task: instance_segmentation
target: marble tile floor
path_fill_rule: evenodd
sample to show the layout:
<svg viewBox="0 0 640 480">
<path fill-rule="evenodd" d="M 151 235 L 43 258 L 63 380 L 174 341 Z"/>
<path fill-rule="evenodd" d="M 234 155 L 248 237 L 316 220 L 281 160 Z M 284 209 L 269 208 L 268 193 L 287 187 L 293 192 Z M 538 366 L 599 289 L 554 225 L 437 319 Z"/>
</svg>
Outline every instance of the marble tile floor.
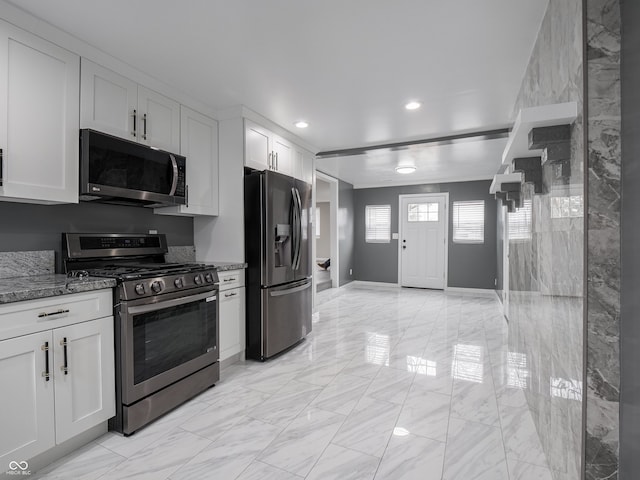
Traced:
<svg viewBox="0 0 640 480">
<path fill-rule="evenodd" d="M 265 363 L 248 361 L 227 367 L 217 385 L 128 438 L 110 432 L 31 477 L 45 479 L 254 480 L 347 480 L 351 479 L 402 480 L 552 480 L 521 388 L 523 365 L 513 365 L 507 347 L 507 330 L 497 299 L 427 290 L 349 286 L 319 293 L 319 316 L 310 337 L 289 352 Z"/>
</svg>

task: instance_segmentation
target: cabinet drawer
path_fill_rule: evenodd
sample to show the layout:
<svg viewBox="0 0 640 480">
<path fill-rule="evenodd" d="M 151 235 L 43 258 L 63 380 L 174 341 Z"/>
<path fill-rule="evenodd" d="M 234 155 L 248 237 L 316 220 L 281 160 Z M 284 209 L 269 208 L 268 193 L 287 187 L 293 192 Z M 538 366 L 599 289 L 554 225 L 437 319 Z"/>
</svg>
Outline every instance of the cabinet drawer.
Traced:
<svg viewBox="0 0 640 480">
<path fill-rule="evenodd" d="M 111 289 L 103 289 L 95 291 L 72 294 L 0 305 L 0 340 L 65 326 L 85 321 L 113 315 L 113 298 Z"/>
<path fill-rule="evenodd" d="M 244 286 L 244 270 L 234 270 L 228 271 L 218 272 L 219 279 L 220 285 L 220 290 L 222 291 L 233 288 Z"/>
</svg>

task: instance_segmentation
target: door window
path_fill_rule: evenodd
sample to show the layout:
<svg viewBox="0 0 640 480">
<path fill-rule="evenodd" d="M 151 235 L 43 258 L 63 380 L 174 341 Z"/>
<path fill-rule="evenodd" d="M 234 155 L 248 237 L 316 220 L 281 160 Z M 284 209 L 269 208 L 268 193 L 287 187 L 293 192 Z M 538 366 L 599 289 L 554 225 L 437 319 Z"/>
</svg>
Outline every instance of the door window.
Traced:
<svg viewBox="0 0 640 480">
<path fill-rule="evenodd" d="M 439 219 L 439 205 L 436 201 L 431 203 L 410 203 L 407 208 L 408 222 L 437 222 Z"/>
</svg>

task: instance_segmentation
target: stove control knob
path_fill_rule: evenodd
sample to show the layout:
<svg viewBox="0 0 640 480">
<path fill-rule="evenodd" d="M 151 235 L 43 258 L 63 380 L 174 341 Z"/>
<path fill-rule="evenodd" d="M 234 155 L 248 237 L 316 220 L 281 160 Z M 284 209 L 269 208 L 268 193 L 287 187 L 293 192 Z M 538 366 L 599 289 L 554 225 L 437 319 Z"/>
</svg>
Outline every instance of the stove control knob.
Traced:
<svg viewBox="0 0 640 480">
<path fill-rule="evenodd" d="M 182 288 L 184 285 L 183 279 L 181 277 L 174 279 L 174 284 L 176 288 Z"/>
<path fill-rule="evenodd" d="M 199 285 L 202 284 L 203 280 L 203 279 L 202 275 L 198 274 L 196 274 L 194 278 L 194 280 L 195 284 Z"/>
<path fill-rule="evenodd" d="M 153 281 L 151 285 L 151 288 L 154 293 L 160 293 L 162 289 L 162 285 L 161 282 L 157 281 Z"/>
<path fill-rule="evenodd" d="M 140 283 L 135 286 L 135 291 L 138 295 L 142 295 L 146 293 L 144 284 Z"/>
<path fill-rule="evenodd" d="M 213 277 L 211 273 L 207 273 L 206 275 L 205 273 L 205 279 L 207 283 L 209 283 L 213 282 Z"/>
</svg>

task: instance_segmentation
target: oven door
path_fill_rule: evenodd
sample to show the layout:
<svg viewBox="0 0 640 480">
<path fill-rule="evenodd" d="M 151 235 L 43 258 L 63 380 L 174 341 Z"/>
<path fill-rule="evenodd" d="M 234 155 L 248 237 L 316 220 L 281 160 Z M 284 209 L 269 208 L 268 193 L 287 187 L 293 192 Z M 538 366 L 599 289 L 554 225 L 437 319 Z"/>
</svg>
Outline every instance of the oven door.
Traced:
<svg viewBox="0 0 640 480">
<path fill-rule="evenodd" d="M 122 400 L 125 405 L 129 405 L 217 361 L 219 356 L 218 347 L 218 290 L 210 290 L 187 296 L 174 295 L 149 303 L 149 299 L 121 302 L 120 325 L 122 392 Z"/>
</svg>

